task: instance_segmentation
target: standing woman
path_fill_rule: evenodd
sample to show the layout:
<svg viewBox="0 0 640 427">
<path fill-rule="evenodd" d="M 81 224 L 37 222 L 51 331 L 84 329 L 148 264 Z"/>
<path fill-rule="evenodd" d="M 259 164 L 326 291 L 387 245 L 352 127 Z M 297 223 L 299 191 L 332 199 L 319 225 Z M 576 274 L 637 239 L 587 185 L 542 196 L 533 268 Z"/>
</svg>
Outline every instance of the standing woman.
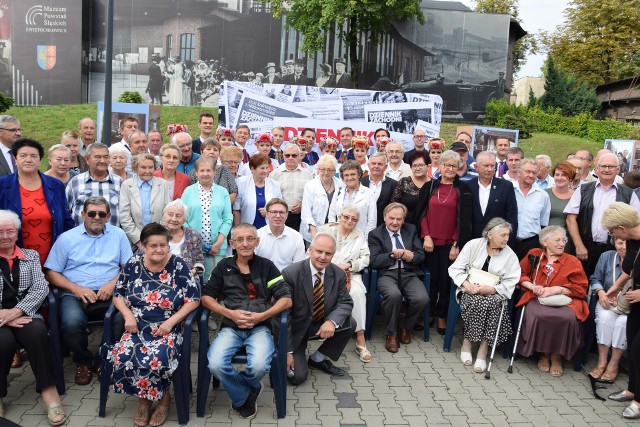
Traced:
<svg viewBox="0 0 640 427">
<path fill-rule="evenodd" d="M 462 161 L 459 154 L 450 150 L 444 152 L 440 159 L 440 178 L 430 181 L 429 185 L 423 186 L 419 194 L 419 202 L 414 219 L 414 223 L 419 230 L 426 256 L 426 264 L 431 274 L 431 313 L 438 318 L 438 333 L 444 336 L 449 305 L 451 280 L 447 272 L 448 268 L 457 257 L 460 250 L 471 237 L 471 228 L 472 196 L 468 187 L 459 178 L 457 172 L 462 165 Z"/>
<path fill-rule="evenodd" d="M 606 296 L 613 301 L 621 288 L 622 284 L 627 282 L 631 274 L 633 275 L 633 287 L 625 294 L 630 306 L 630 312 L 627 316 L 626 336 L 629 365 L 629 380 L 627 389 L 608 395 L 609 399 L 621 402 L 631 401 L 628 407 L 623 411 L 622 416 L 627 419 L 640 419 L 640 258 L 638 254 L 640 247 L 640 215 L 633 207 L 621 202 L 614 202 L 604 211 L 601 222 L 602 227 L 607 230 L 614 238 L 626 240 L 626 254 L 622 266 L 623 272 L 613 286 L 608 290 Z"/>
<path fill-rule="evenodd" d="M 428 143 L 429 156 L 430 162 L 428 166 L 427 173 L 428 179 L 432 179 L 439 170 L 439 160 L 446 144 L 444 140 L 440 138 L 431 138 Z"/>
<path fill-rule="evenodd" d="M 189 215 L 185 223 L 189 227 L 199 232 L 202 237 L 202 251 L 204 255 L 204 263 L 205 269 L 204 280 L 207 281 L 217 262 L 226 255 L 227 243 L 227 236 L 232 226 L 233 216 L 231 210 L 231 204 L 227 190 L 214 183 L 214 163 L 212 158 L 203 156 L 196 160 L 195 167 L 199 182 L 190 186 L 183 193 L 182 200 L 188 209 Z"/>
<path fill-rule="evenodd" d="M 554 180 L 558 179 L 554 187 L 548 188 L 545 190 L 548 194 L 551 202 L 551 208 L 549 220 L 549 225 L 558 225 L 566 228 L 566 216 L 563 212 L 574 192 L 570 186 L 575 177 L 576 173 L 575 167 L 569 161 L 564 161 L 559 163 L 553 168 L 552 172 Z"/>
<path fill-rule="evenodd" d="M 76 174 L 70 173 L 71 150 L 61 144 L 55 144 L 48 150 L 48 158 L 50 167 L 44 174 L 60 180 L 65 186 L 74 175 Z"/>
<path fill-rule="evenodd" d="M 155 171 L 154 176 L 165 180 L 167 184 L 169 195 L 171 200 L 175 200 L 180 198 L 185 190 L 190 184 L 189 176 L 176 170 L 182 157 L 182 154 L 179 148 L 176 144 L 165 144 L 160 149 L 160 158 L 161 166 L 160 170 Z"/>
<path fill-rule="evenodd" d="M 219 127 L 217 130 L 215 135 L 220 144 L 222 148 L 229 147 L 234 145 L 234 138 L 235 132 L 232 128 L 227 128 Z"/>
<path fill-rule="evenodd" d="M 226 166 L 218 164 L 218 159 L 220 158 L 221 146 L 219 142 L 212 138 L 207 138 L 201 145 L 201 155 L 205 157 L 211 157 L 214 161 L 214 183 L 226 189 L 230 196 L 231 203 L 233 203 L 237 195 L 237 184 L 234 176 Z M 198 181 L 195 168 L 189 175 L 190 184 L 194 184 Z"/>
<path fill-rule="evenodd" d="M 416 210 L 418 206 L 419 196 L 421 190 L 426 183 L 430 180 L 427 173 L 428 156 L 423 152 L 415 152 L 408 159 L 411 170 L 411 176 L 401 178 L 396 187 L 391 198 L 391 202 L 396 202 L 401 203 L 407 207 L 408 213 L 407 222 L 414 223 L 419 223 L 419 219 L 415 220 Z"/>
<path fill-rule="evenodd" d="M 367 167 L 368 160 L 367 153 L 369 149 L 369 139 L 364 136 L 357 136 L 352 138 L 352 150 L 354 157 L 354 159 L 360 166 L 362 170 L 362 176 L 368 176 L 368 165 Z"/>
<path fill-rule="evenodd" d="M 126 171 L 128 157 L 130 154 L 127 150 L 123 145 L 113 145 L 109 147 L 109 171 L 114 174 L 122 178 L 123 182 L 124 181 L 134 176 L 134 174 Z"/>
<path fill-rule="evenodd" d="M 223 147 L 220 153 L 220 160 L 221 164 L 227 168 L 231 173 L 234 180 L 238 177 L 238 173 L 239 167 L 242 163 L 243 153 L 242 155 L 242 150 L 240 147 L 232 146 L 221 146 Z"/>
<path fill-rule="evenodd" d="M 70 169 L 75 175 L 88 171 L 88 166 L 84 158 L 80 153 L 81 142 L 79 141 L 77 133 L 72 130 L 67 130 L 63 132 L 61 139 L 61 144 L 62 144 L 71 150 L 71 158 Z"/>
<path fill-rule="evenodd" d="M 238 186 L 238 194 L 233 206 L 234 224 L 244 223 L 253 224 L 258 230 L 266 224 L 266 203 L 273 198 L 282 198 L 279 182 L 267 177 L 271 160 L 267 155 L 261 154 L 256 154 L 250 157 L 249 166 L 252 174 L 238 178 L 237 182 Z"/>
</svg>

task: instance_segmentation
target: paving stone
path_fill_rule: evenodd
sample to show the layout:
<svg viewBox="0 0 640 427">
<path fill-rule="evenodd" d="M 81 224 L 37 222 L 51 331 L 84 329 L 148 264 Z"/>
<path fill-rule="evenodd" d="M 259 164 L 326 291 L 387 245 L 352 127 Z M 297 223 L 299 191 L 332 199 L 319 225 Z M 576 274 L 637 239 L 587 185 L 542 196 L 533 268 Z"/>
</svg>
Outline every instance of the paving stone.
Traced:
<svg viewBox="0 0 640 427">
<path fill-rule="evenodd" d="M 338 399 L 338 403 L 337 408 L 360 408 L 360 406 L 356 400 L 356 393 L 342 393 L 336 392 L 335 394 Z"/>
</svg>

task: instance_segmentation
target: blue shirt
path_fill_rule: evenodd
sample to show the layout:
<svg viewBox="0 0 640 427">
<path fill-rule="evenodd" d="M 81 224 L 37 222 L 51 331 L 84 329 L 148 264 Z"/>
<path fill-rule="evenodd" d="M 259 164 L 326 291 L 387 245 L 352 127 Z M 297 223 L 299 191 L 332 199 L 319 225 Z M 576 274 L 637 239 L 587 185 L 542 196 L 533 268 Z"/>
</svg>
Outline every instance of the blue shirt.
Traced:
<svg viewBox="0 0 640 427">
<path fill-rule="evenodd" d="M 106 223 L 102 234 L 98 236 L 93 236 L 87 233 L 84 223 L 62 234 L 54 244 L 43 267 L 59 273 L 72 282 L 81 286 L 96 290 L 119 275 L 120 267 L 126 264 L 133 255 L 130 244 L 124 231 Z"/>
<path fill-rule="evenodd" d="M 195 161 L 202 156 L 199 156 L 201 155 L 194 152 L 192 155 L 191 159 L 187 162 L 183 161 L 180 161 L 180 163 L 177 169 L 178 171 L 186 174 L 189 175 L 191 171 L 195 169 Z"/>
<path fill-rule="evenodd" d="M 595 268 L 594 273 L 590 276 L 591 290 L 593 293 L 599 289 L 602 289 L 607 292 L 614 282 L 614 257 L 616 261 L 615 266 L 615 281 L 620 277 L 622 270 L 622 260 L 614 249 L 603 253 L 600 257 Z"/>
<path fill-rule="evenodd" d="M 517 181 L 514 184 L 518 211 L 518 221 L 517 238 L 521 240 L 530 238 L 539 235 L 541 229 L 548 225 L 550 213 L 551 205 L 549 196 L 547 192 L 541 189 L 535 182 L 525 197 Z"/>
<path fill-rule="evenodd" d="M 142 212 L 142 216 L 143 224 L 146 225 L 152 222 L 152 217 L 150 209 L 150 199 L 151 195 L 152 185 L 149 181 L 145 181 L 141 179 L 138 179 L 139 192 L 140 196 Z"/>
</svg>

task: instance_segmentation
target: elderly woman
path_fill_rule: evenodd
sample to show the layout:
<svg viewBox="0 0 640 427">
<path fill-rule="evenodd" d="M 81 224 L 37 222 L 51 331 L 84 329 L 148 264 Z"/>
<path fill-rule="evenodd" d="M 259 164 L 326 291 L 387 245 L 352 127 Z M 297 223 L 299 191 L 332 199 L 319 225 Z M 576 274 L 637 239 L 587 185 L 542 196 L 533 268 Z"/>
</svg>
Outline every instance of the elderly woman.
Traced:
<svg viewBox="0 0 640 427">
<path fill-rule="evenodd" d="M 119 208 L 120 224 L 132 244 L 141 247 L 140 234 L 143 227 L 152 222 L 161 222 L 163 209 L 170 201 L 168 186 L 165 180 L 154 176 L 157 164 L 154 156 L 148 152 L 134 156 L 132 160 L 132 168 L 137 175 L 123 182 L 120 191 Z"/>
<path fill-rule="evenodd" d="M 423 186 L 419 193 L 414 223 L 420 232 L 426 256 L 426 264 L 431 274 L 431 311 L 438 319 L 438 333 L 444 335 L 449 304 L 451 282 L 447 270 L 471 236 L 471 224 L 472 196 L 468 187 L 459 178 L 457 171 L 463 164 L 459 154 L 450 150 L 443 153 L 440 159 L 440 177 Z M 417 163 L 413 162 L 412 167 L 413 171 Z"/>
<path fill-rule="evenodd" d="M 615 250 L 607 251 L 600 256 L 594 272 L 590 278 L 592 297 L 597 296 L 599 302 L 596 306 L 595 318 L 599 357 L 597 366 L 590 371 L 591 376 L 606 382 L 613 383 L 617 377 L 620 360 L 627 346 L 626 335 L 627 316 L 613 310 L 615 308 L 610 302 L 607 296 L 607 292 L 622 273 L 622 264 L 626 254 L 626 242 L 619 238 L 614 238 Z M 608 356 L 611 348 L 611 360 Z"/>
<path fill-rule="evenodd" d="M 444 148 L 446 144 L 444 140 L 440 138 L 431 138 L 428 143 L 429 156 L 430 162 L 428 165 L 427 174 L 428 179 L 432 179 L 439 170 L 439 160 L 443 152 Z"/>
<path fill-rule="evenodd" d="M 481 238 L 469 241 L 461 251 L 455 262 L 448 269 L 449 274 L 458 289 L 456 294 L 460 302 L 464 324 L 464 337 L 460 357 L 464 365 L 468 366 L 472 365 L 472 344 L 480 341 L 474 371 L 480 373 L 486 371 L 486 361 L 489 345 L 494 342 L 497 334 L 497 344 L 506 342 L 512 332 L 508 314 L 506 312 L 500 323 L 499 319 L 504 301 L 510 299 L 519 280 L 521 272 L 516 255 L 507 245 L 512 228 L 508 222 L 501 218 L 494 218 L 487 223 Z M 470 282 L 472 268 L 495 275 L 498 279 L 496 283 L 474 283 Z M 499 322 L 500 329 L 496 330 Z"/>
<path fill-rule="evenodd" d="M 50 425 L 62 425 L 66 419 L 55 384 L 54 371 L 47 328 L 42 318 L 37 312 L 49 292 L 48 284 L 43 274 L 38 253 L 29 249 L 21 249 L 16 244 L 21 225 L 18 215 L 10 211 L 0 209 L 0 419 L 6 415 L 2 399 L 7 396 L 8 377 L 15 352 L 20 346 L 25 349 L 36 381 L 36 391 L 41 393 Z"/>
<path fill-rule="evenodd" d="M 340 167 L 340 176 L 346 186 L 338 189 L 332 200 L 329 209 L 328 222 L 337 222 L 338 215 L 344 206 L 351 205 L 357 205 L 360 214 L 357 228 L 363 232 L 366 238 L 369 232 L 373 230 L 376 226 L 377 216 L 376 194 L 370 189 L 362 185 L 360 181 L 363 174 L 361 167 L 355 160 L 348 160 Z"/>
<path fill-rule="evenodd" d="M 154 222 L 144 226 L 140 234 L 140 242 L 145 254 L 132 257 L 123 270 L 114 290 L 113 303 L 125 320 L 125 333 L 107 354 L 107 359 L 113 366 L 113 380 L 115 392 L 138 396 L 138 407 L 134 421 L 135 426 L 161 426 L 166 420 L 169 412 L 171 376 L 178 366 L 178 361 L 183 339 L 183 320 L 199 306 L 200 290 L 184 260 L 172 254 L 170 250 L 171 235 L 165 227 Z M 159 403 L 151 414 L 151 407 L 155 400 Z"/>
<path fill-rule="evenodd" d="M 547 226 L 540 233 L 539 240 L 544 249 L 534 248 L 520 261 L 521 271 L 520 286 L 525 290 L 517 305 L 525 307 L 520 340 L 517 345 L 517 352 L 526 357 L 539 352 L 538 369 L 555 377 L 561 376 L 563 372 L 563 358 L 571 360 L 581 345 L 582 337 L 582 324 L 588 317 L 588 308 L 585 298 L 588 286 L 588 280 L 580 262 L 577 258 L 564 252 L 567 241 L 566 229 L 559 226 Z M 549 306 L 545 298 L 561 294 L 567 297 L 567 304 L 563 306 Z M 536 260 L 533 266 L 531 260 Z"/>
<path fill-rule="evenodd" d="M 186 220 L 187 225 L 200 233 L 202 237 L 202 251 L 204 255 L 204 280 L 208 279 L 216 264 L 226 254 L 227 244 L 226 238 L 231 228 L 233 219 L 231 204 L 227 190 L 214 183 L 214 160 L 209 157 L 200 157 L 196 162 L 196 171 L 198 179 L 198 183 L 192 185 L 187 188 L 182 196 L 182 200 L 188 209 L 189 215 Z"/>
<path fill-rule="evenodd" d="M 169 244 L 170 251 L 173 255 L 180 256 L 186 263 L 193 275 L 204 271 L 204 256 L 202 250 L 202 237 L 200 233 L 192 228 L 185 226 L 185 222 L 188 218 L 188 208 L 180 198 L 168 203 L 164 209 L 162 219 L 162 223 L 167 229 L 171 236 Z"/>
<path fill-rule="evenodd" d="M 571 188 L 572 181 L 574 180 L 576 173 L 575 167 L 569 161 L 564 161 L 555 165 L 552 171 L 553 178 L 555 181 L 555 186 L 545 190 L 549 196 L 551 204 L 551 208 L 549 220 L 549 225 L 558 225 L 566 228 L 566 216 L 563 212 L 574 192 Z"/>
<path fill-rule="evenodd" d="M 67 130 L 62 133 L 61 139 L 61 144 L 67 147 L 71 151 L 71 155 L 70 170 L 75 174 L 79 174 L 88 171 L 88 166 L 84 158 L 80 153 L 81 142 L 79 141 L 77 133 L 72 130 Z"/>
<path fill-rule="evenodd" d="M 335 177 L 337 165 L 337 161 L 335 157 L 331 155 L 323 155 L 316 164 L 317 170 L 317 174 L 316 178 L 306 183 L 304 188 L 302 201 L 301 216 L 301 224 L 300 231 L 305 241 L 309 244 L 317 233 L 320 226 L 328 222 L 329 208 L 337 189 L 344 188 L 344 183 L 339 179 Z"/>
<path fill-rule="evenodd" d="M 391 202 L 399 202 L 406 206 L 410 214 L 407 218 L 407 222 L 415 222 L 411 212 L 415 215 L 418 204 L 420 191 L 430 179 L 427 175 L 427 166 L 429 158 L 424 152 L 415 152 L 410 156 L 408 160 L 411 171 L 411 176 L 401 178 L 392 195 Z"/>
<path fill-rule="evenodd" d="M 179 199 L 182 195 L 184 191 L 190 184 L 189 176 L 176 170 L 182 158 L 182 154 L 180 148 L 175 144 L 165 144 L 160 149 L 160 156 L 161 168 L 154 172 L 154 176 L 165 180 L 167 184 L 170 199 L 173 200 Z"/>
<path fill-rule="evenodd" d="M 346 205 L 341 210 L 337 223 L 327 224 L 319 228 L 320 232 L 331 234 L 336 240 L 336 251 L 331 261 L 347 273 L 347 288 L 353 301 L 353 307 L 352 316 L 356 322 L 356 352 L 364 363 L 372 361 L 372 355 L 366 346 L 365 337 L 366 305 L 366 289 L 362 277 L 362 271 L 369 263 L 369 249 L 367 239 L 362 231 L 355 228 L 360 215 L 357 205 Z"/>
<path fill-rule="evenodd" d="M 234 146 L 221 146 L 223 147 L 220 153 L 220 161 L 223 166 L 227 167 L 235 181 L 238 176 L 239 167 L 242 163 L 243 153 L 241 148 Z"/>
<path fill-rule="evenodd" d="M 220 157 L 221 147 L 218 141 L 212 138 L 208 138 L 202 142 L 201 149 L 202 156 L 212 158 L 214 161 L 214 183 L 226 189 L 230 196 L 231 203 L 233 203 L 237 195 L 237 184 L 234 176 L 227 166 L 217 164 Z M 190 183 L 195 184 L 198 180 L 195 168 L 189 175 Z"/>
<path fill-rule="evenodd" d="M 261 154 L 254 154 L 250 159 L 249 164 L 251 175 L 241 177 L 237 179 L 238 189 L 238 194 L 233 206 L 234 224 L 247 223 L 254 225 L 258 229 L 266 225 L 266 211 L 265 206 L 267 202 L 273 198 L 282 198 L 279 182 L 272 179 L 268 178 L 268 172 L 271 160 L 267 155 Z"/>
<path fill-rule="evenodd" d="M 72 177 L 77 174 L 70 172 L 70 168 L 71 150 L 61 144 L 54 144 L 48 151 L 48 159 L 50 168 L 43 174 L 56 178 L 66 185 Z"/>
<path fill-rule="evenodd" d="M 122 178 L 123 181 L 130 178 L 134 176 L 134 174 L 126 171 L 128 159 L 129 154 L 124 146 L 120 145 L 113 145 L 109 147 L 109 168 L 110 172 Z"/>
<path fill-rule="evenodd" d="M 631 401 L 628 407 L 623 411 L 622 416 L 627 419 L 640 419 L 640 275 L 633 272 L 640 272 L 640 215 L 633 207 L 621 202 L 614 202 L 604 212 L 601 221 L 601 226 L 617 239 L 622 239 L 626 241 L 626 253 L 622 265 L 622 274 L 609 289 L 606 294 L 607 298 L 614 300 L 621 288 L 622 284 L 626 283 L 633 275 L 633 287 L 624 295 L 630 306 L 630 312 L 627 317 L 626 334 L 629 365 L 629 381 L 626 389 L 609 395 L 609 399 L 621 402 Z"/>
</svg>

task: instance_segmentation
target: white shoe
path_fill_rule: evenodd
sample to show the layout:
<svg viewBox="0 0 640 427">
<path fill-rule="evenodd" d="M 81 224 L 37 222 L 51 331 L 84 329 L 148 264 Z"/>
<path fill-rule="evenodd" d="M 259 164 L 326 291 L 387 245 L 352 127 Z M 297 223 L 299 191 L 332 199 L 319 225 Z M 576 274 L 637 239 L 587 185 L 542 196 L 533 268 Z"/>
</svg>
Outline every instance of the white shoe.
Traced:
<svg viewBox="0 0 640 427">
<path fill-rule="evenodd" d="M 473 353 L 469 352 L 461 351 L 460 356 L 460 358 L 462 362 L 465 366 L 469 366 L 473 363 L 472 354 Z"/>
<path fill-rule="evenodd" d="M 478 373 L 482 373 L 486 371 L 487 365 L 486 360 L 478 359 L 477 359 L 474 365 L 474 372 Z"/>
</svg>

